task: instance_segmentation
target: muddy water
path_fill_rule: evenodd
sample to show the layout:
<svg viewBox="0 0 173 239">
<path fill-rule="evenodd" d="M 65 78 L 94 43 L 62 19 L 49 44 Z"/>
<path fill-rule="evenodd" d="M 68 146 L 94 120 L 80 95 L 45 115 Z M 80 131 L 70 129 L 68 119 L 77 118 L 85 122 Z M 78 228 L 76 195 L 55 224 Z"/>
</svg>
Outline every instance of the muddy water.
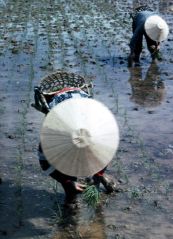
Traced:
<svg viewBox="0 0 173 239">
<path fill-rule="evenodd" d="M 1 137 L 0 146 L 0 155 L 1 163 L 0 172 L 3 182 L 0 187 L 0 238 L 16 239 L 14 238 L 49 238 L 53 239 L 66 238 L 82 238 L 155 239 L 168 239 L 173 238 L 173 208 L 172 204 L 173 184 L 173 144 L 172 140 L 173 124 L 172 110 L 173 106 L 172 41 L 173 1 L 147 1 L 149 6 L 158 11 L 167 21 L 170 27 L 169 39 L 161 44 L 162 61 L 152 64 L 145 42 L 141 60 L 141 67 L 136 67 L 131 69 L 127 67 L 128 46 L 131 35 L 131 20 L 129 14 L 136 6 L 147 2 L 141 1 L 100 1 L 74 1 L 52 0 L 40 1 L 8 0 L 5 6 L 0 4 L 0 77 L 0 114 L 1 121 L 0 126 Z M 78 73 L 94 81 L 94 97 L 107 105 L 116 116 L 120 129 L 121 139 L 118 152 L 108 169 L 108 173 L 115 177 L 120 191 L 108 196 L 101 187 L 101 203 L 96 209 L 88 208 L 79 195 L 79 207 L 75 209 L 68 209 L 63 207 L 64 195 L 60 185 L 55 185 L 53 181 L 42 174 L 38 164 L 37 155 L 37 147 L 39 139 L 39 131 L 43 117 L 41 113 L 35 111 L 30 105 L 33 101 L 33 87 L 39 83 L 41 77 L 57 69 L 62 69 Z"/>
</svg>

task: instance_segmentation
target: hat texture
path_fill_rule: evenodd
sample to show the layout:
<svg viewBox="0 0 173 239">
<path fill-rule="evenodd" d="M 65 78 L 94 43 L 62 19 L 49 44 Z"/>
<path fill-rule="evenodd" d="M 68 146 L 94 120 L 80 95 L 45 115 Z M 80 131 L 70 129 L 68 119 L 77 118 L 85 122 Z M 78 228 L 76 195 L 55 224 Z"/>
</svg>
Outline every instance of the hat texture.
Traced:
<svg viewBox="0 0 173 239">
<path fill-rule="evenodd" d="M 119 141 L 119 131 L 117 123 L 114 116 L 106 106 L 96 100 L 88 98 L 73 98 L 62 102 L 53 108 L 46 117 L 43 123 L 41 131 L 41 142 L 44 154 L 51 165 L 64 174 L 74 176 L 89 176 L 96 173 L 108 165 L 108 164 L 112 159 L 118 147 Z"/>
<path fill-rule="evenodd" d="M 146 32 L 146 33 L 153 41 L 160 42 L 166 40 L 168 36 L 169 32 L 169 28 L 166 22 L 160 16 L 156 15 L 151 15 L 153 16 L 148 17 L 145 23 L 144 28 Z"/>
</svg>

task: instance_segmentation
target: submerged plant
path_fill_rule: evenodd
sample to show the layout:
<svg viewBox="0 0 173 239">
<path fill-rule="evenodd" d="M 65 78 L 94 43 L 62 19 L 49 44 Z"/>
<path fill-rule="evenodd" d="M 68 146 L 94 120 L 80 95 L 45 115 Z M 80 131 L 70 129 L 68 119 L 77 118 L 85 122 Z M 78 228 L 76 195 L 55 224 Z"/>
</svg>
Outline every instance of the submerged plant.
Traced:
<svg viewBox="0 0 173 239">
<path fill-rule="evenodd" d="M 100 194 L 96 186 L 94 185 L 91 185 L 87 186 L 83 193 L 83 198 L 89 206 L 93 207 L 95 208 L 99 202 L 100 196 Z"/>
</svg>

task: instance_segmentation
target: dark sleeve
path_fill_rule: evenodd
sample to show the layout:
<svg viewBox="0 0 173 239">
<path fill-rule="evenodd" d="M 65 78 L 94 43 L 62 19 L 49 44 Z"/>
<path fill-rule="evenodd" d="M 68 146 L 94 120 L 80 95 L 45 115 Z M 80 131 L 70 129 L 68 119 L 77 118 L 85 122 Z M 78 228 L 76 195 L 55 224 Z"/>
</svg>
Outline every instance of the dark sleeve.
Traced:
<svg viewBox="0 0 173 239">
<path fill-rule="evenodd" d="M 40 89 L 40 87 L 35 87 L 34 90 L 34 94 L 35 104 L 32 104 L 33 107 L 39 111 L 46 114 L 49 112 L 49 107 L 47 103 L 46 99 Z"/>
</svg>

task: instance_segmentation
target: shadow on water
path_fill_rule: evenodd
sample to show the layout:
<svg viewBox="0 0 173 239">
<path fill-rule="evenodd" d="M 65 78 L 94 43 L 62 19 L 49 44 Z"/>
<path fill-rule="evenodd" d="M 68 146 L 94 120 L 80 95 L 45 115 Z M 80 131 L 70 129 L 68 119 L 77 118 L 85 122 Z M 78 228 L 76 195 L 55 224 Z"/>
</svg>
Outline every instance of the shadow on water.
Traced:
<svg viewBox="0 0 173 239">
<path fill-rule="evenodd" d="M 129 68 L 130 73 L 130 77 L 129 82 L 131 86 L 132 96 L 131 95 L 131 100 L 137 104 L 144 107 L 155 107 L 160 105 L 164 99 L 165 95 L 165 88 L 164 83 L 160 78 L 161 73 L 160 73 L 158 65 L 156 63 L 152 63 L 148 69 L 144 77 L 143 76 L 143 71 L 141 67 Z"/>
<path fill-rule="evenodd" d="M 47 237 L 50 233 L 50 227 L 47 222 L 51 219 L 51 209 L 52 199 L 54 196 L 54 194 L 45 190 L 37 188 L 37 189 L 32 187 L 24 186 L 21 187 L 16 185 L 11 181 L 3 181 L 0 187 L 0 238 L 9 238 L 7 239 L 16 238 L 30 238 L 36 235 L 44 235 Z M 36 223 L 40 221 L 40 224 Z"/>
<path fill-rule="evenodd" d="M 79 206 L 74 208 L 65 206 L 64 203 L 64 196 L 61 192 L 55 193 L 42 189 L 24 186 L 22 188 L 15 185 L 10 181 L 5 181 L 1 184 L 0 191 L 0 210 L 1 214 L 0 219 L 0 238 L 16 239 L 21 238 L 30 238 L 36 236 L 42 236 L 45 238 L 58 239 L 68 239 L 73 238 L 77 239 L 80 238 L 105 239 L 106 235 L 104 223 L 104 213 L 101 205 L 94 209 L 89 207 L 83 203 L 82 198 L 78 198 Z M 55 228 L 52 232 L 52 224 Z"/>
</svg>

